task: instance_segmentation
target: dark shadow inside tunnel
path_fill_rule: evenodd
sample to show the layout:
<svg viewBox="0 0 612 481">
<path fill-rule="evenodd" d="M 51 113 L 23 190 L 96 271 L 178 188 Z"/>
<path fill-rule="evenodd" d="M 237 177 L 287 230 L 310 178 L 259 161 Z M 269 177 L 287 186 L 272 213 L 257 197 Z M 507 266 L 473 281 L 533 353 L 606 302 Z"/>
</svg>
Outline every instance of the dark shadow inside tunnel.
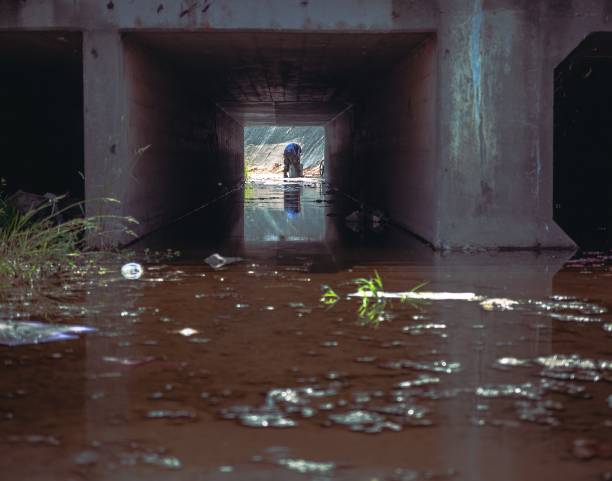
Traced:
<svg viewBox="0 0 612 481">
<path fill-rule="evenodd" d="M 426 238 L 432 238 L 435 227 L 434 198 L 435 141 L 436 40 L 433 33 L 303 33 L 250 31 L 172 32 L 147 31 L 123 33 L 129 125 L 128 139 L 129 151 L 147 150 L 136 163 L 127 187 L 126 210 L 141 222 L 142 233 L 155 230 L 238 185 L 244 180 L 244 126 L 272 125 L 325 126 L 325 178 L 331 185 L 384 211 L 398 224 Z"/>
<path fill-rule="evenodd" d="M 0 149 L 1 163 L 0 176 L 6 180 L 6 193 L 10 194 L 18 189 L 39 194 L 69 194 L 72 200 L 81 200 L 84 194 L 83 179 L 84 165 L 83 142 L 83 75 L 80 33 L 55 31 L 51 32 L 0 32 Z"/>
<path fill-rule="evenodd" d="M 582 249 L 596 249 L 608 247 L 612 244 L 612 190 L 609 185 L 612 180 L 612 83 L 612 33 L 592 33 L 555 69 L 554 126 L 554 219 Z"/>
</svg>

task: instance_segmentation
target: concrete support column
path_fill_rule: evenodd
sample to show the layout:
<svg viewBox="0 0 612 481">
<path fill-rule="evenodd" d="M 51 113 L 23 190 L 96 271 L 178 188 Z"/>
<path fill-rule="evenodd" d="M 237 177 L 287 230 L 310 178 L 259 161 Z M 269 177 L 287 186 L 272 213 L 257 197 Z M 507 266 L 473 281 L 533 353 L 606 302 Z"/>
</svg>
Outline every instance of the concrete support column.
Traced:
<svg viewBox="0 0 612 481">
<path fill-rule="evenodd" d="M 116 31 L 94 31 L 83 32 L 84 118 L 84 130 L 85 196 L 88 201 L 87 208 L 87 215 L 122 215 L 124 211 L 121 204 L 102 200 L 106 198 L 116 199 L 121 202 L 125 200 L 126 173 L 125 166 L 128 158 L 127 135 L 127 115 L 124 74 L 123 49 L 120 34 Z M 112 242 L 126 242 L 128 237 L 117 237 L 115 232 L 108 236 Z M 114 230 L 117 226 L 115 222 L 105 221 L 105 229 Z"/>
<path fill-rule="evenodd" d="M 541 156 L 538 126 L 541 116 L 541 106 L 539 84 L 541 76 L 539 21 L 537 1 L 532 7 L 525 3 L 520 8 L 505 0 L 494 2 L 454 0 L 446 3 L 440 18 L 439 36 L 438 131 L 439 159 L 436 175 L 437 230 L 433 245 L 444 248 L 471 247 L 569 247 L 574 244 L 552 220 L 552 165 Z"/>
</svg>

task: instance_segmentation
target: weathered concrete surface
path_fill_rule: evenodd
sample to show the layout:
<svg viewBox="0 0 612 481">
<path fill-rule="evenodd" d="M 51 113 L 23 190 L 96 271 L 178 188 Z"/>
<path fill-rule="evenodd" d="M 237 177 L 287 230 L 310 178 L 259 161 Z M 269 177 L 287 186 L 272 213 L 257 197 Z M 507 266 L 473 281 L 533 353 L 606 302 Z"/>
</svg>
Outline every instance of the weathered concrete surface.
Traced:
<svg viewBox="0 0 612 481">
<path fill-rule="evenodd" d="M 175 76 L 188 64 L 202 85 L 202 96 L 221 106 L 240 123 L 258 116 L 280 122 L 297 111 L 309 122 L 329 122 L 328 135 L 350 135 L 345 139 L 330 139 L 330 179 L 350 179 L 350 191 L 358 195 L 372 180 L 351 156 L 335 154 L 348 151 L 359 154 L 358 141 L 368 132 L 353 132 L 338 123 L 347 119 L 334 116 L 351 105 L 359 129 L 359 109 L 389 116 L 383 122 L 391 127 L 370 141 L 372 146 L 398 142 L 376 161 L 384 174 L 369 191 L 400 222 L 439 248 L 492 247 L 567 247 L 574 244 L 554 222 L 552 209 L 554 67 L 592 31 L 610 31 L 611 4 L 605 0 L 415 0 L 339 0 L 331 3 L 325 0 L 232 0 L 181 2 L 157 0 L 112 1 L 32 0 L 21 2 L 0 0 L 0 30 L 75 30 L 83 33 L 86 196 L 114 195 L 126 202 L 122 213 L 138 212 L 147 219 L 141 233 L 168 220 L 197 198 L 194 184 L 179 186 L 185 179 L 165 184 L 165 193 L 187 196 L 165 212 L 153 204 L 154 190 L 145 194 L 146 182 L 139 187 L 129 178 L 135 148 L 144 140 L 139 124 L 128 124 L 135 111 L 126 94 L 133 86 L 126 71 L 129 61 L 121 32 L 133 35 L 179 32 L 191 34 L 183 52 L 165 42 L 150 46 L 151 63 L 167 55 Z M 421 54 L 419 65 L 428 65 L 431 73 L 404 81 L 393 79 L 416 45 L 405 40 L 385 41 L 392 35 L 424 35 L 435 39 L 435 46 Z M 400 104 L 365 110 L 357 93 L 377 77 L 388 90 L 384 93 L 370 92 L 379 102 Z M 401 106 L 405 96 L 436 99 L 433 113 L 409 102 Z M 361 63 L 356 56 L 365 33 L 375 36 Z M 212 49 L 212 34 L 239 34 L 232 40 Z M 193 103 L 181 122 L 197 118 L 201 103 Z M 229 139 L 225 144 L 231 158 L 240 154 Z M 385 59 L 375 69 L 371 59 Z M 267 90 L 270 97 L 266 106 L 262 93 Z M 288 43 L 286 32 L 297 35 Z M 223 59 L 223 70 L 213 69 Z M 332 73 L 316 65 L 335 68 Z M 203 191 L 200 199 L 214 194 Z M 150 177 L 151 187 L 160 183 Z"/>
</svg>

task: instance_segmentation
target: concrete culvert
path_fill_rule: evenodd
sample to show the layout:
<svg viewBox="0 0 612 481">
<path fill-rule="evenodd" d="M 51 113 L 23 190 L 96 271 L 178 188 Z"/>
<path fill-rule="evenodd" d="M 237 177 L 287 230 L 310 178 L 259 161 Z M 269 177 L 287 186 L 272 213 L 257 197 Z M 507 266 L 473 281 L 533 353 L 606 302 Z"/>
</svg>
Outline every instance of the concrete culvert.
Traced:
<svg viewBox="0 0 612 481">
<path fill-rule="evenodd" d="M 596 33 L 587 37 L 555 70 L 554 149 L 554 219 L 582 248 L 591 249 L 609 245 L 612 240 L 612 190 L 609 183 L 612 178 L 612 163 L 609 156 L 612 151 L 612 67 L 612 33 Z"/>
<path fill-rule="evenodd" d="M 433 203 L 436 65 L 435 35 L 428 33 L 324 33 L 218 32 L 134 32 L 123 34 L 128 119 L 128 157 L 144 144 L 152 147 L 139 159 L 133 159 L 129 170 L 131 176 L 121 180 L 126 212 L 141 220 L 141 233 L 146 233 L 219 194 L 218 182 L 229 187 L 243 179 L 244 126 L 319 126 L 325 133 L 326 176 L 331 183 L 389 213 L 408 228 L 425 229 L 421 234 L 427 237 L 431 215 L 427 214 Z"/>
<path fill-rule="evenodd" d="M 83 77 L 81 45 L 81 33 L 56 31 L 52 32 L 29 31 L 25 32 L 0 32 L 0 154 L 2 158 L 0 176 L 6 180 L 6 194 L 10 195 L 19 189 L 40 195 L 50 192 L 60 195 L 68 193 L 72 200 L 81 200 L 84 194 L 83 183 L 84 162 L 83 147 Z"/>
</svg>

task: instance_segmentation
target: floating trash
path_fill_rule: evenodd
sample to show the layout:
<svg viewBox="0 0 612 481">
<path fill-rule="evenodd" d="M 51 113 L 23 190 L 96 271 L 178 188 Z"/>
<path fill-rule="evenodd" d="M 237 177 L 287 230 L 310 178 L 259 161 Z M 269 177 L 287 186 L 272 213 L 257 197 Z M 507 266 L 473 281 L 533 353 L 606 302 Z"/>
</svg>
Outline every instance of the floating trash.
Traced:
<svg viewBox="0 0 612 481">
<path fill-rule="evenodd" d="M 208 257 L 204 260 L 208 265 L 214 269 L 219 269 L 227 265 L 239 262 L 243 260 L 241 257 L 224 257 L 217 253 L 214 253 Z"/>
<path fill-rule="evenodd" d="M 134 280 L 138 279 L 142 276 L 144 271 L 143 267 L 139 264 L 134 262 L 130 262 L 122 266 L 121 271 L 122 276 L 127 279 Z"/>
<path fill-rule="evenodd" d="M 25 321 L 0 321 L 0 345 L 15 346 L 77 339 L 79 334 L 97 331 L 94 328 L 83 326 L 55 324 L 47 324 L 39 322 Z"/>
</svg>

